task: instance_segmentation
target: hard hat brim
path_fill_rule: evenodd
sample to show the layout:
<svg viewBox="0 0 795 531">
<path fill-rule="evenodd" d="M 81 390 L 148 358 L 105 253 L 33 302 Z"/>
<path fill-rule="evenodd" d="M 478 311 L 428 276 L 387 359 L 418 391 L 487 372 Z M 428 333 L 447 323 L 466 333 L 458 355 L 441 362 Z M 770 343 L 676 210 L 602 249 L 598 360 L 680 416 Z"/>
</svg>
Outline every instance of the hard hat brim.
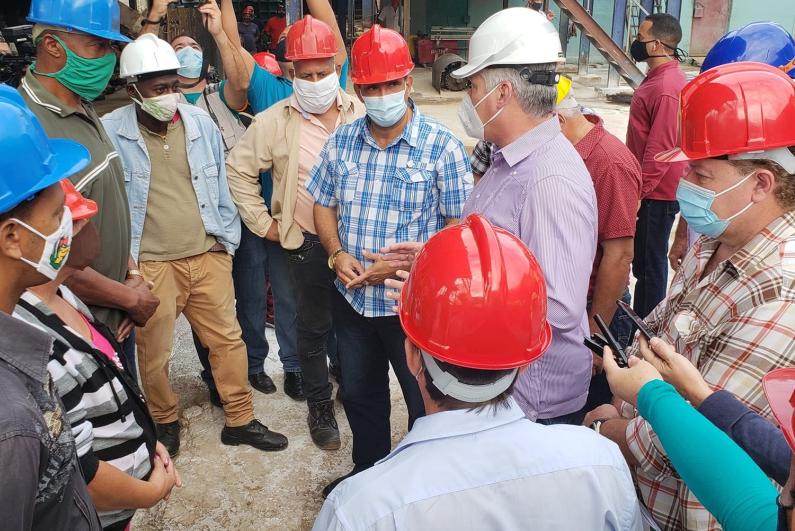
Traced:
<svg viewBox="0 0 795 531">
<path fill-rule="evenodd" d="M 86 167 L 91 159 L 89 151 L 79 143 L 65 139 L 48 139 L 54 162 L 51 167 L 52 171 L 48 173 L 40 180 L 31 186 L 27 192 L 22 195 L 22 199 L 8 204 L 0 204 L 0 212 L 6 212 L 14 208 L 26 199 L 43 190 L 80 171 Z"/>
<path fill-rule="evenodd" d="M 659 153 L 655 155 L 654 160 L 658 162 L 669 163 L 680 162 L 684 162 L 694 160 L 699 160 L 696 158 L 692 158 L 686 155 L 680 147 L 675 148 Z"/>
<path fill-rule="evenodd" d="M 763 385 L 763 389 L 773 414 L 784 434 L 789 445 L 795 452 L 795 430 L 793 430 L 793 415 L 795 415 L 795 405 L 791 402 L 791 398 L 795 389 L 795 368 L 783 368 L 772 371 L 764 376 L 762 381 Z"/>
<path fill-rule="evenodd" d="M 483 69 L 481 64 L 468 63 L 449 73 L 450 76 L 456 79 L 463 79 L 471 76 Z"/>
<path fill-rule="evenodd" d="M 66 26 L 55 23 L 49 20 L 40 19 L 36 17 L 27 17 L 27 20 L 35 24 L 46 24 L 52 26 L 61 27 L 67 30 L 83 33 L 110 40 L 125 43 L 129 43 L 133 41 L 130 38 L 125 36 L 119 32 L 108 30 L 95 30 L 71 26 Z"/>
</svg>

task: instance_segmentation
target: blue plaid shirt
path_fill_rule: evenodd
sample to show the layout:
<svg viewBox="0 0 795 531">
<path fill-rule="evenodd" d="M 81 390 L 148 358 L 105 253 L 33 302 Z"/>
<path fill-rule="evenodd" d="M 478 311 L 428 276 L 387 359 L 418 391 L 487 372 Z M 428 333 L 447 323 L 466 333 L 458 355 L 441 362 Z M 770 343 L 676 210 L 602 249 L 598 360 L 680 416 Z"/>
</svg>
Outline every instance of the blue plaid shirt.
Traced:
<svg viewBox="0 0 795 531">
<path fill-rule="evenodd" d="M 338 208 L 338 228 L 341 245 L 367 268 L 373 263 L 364 259 L 363 251 L 378 252 L 384 245 L 406 241 L 425 241 L 444 227 L 446 218 L 459 218 L 474 184 L 468 157 L 462 144 L 446 127 L 420 113 L 412 101 L 413 115 L 402 134 L 384 149 L 380 148 L 370 133 L 366 117 L 339 127 L 329 138 L 306 184 L 306 189 L 321 206 Z M 392 302 L 385 299 L 385 286 L 366 286 L 349 290 L 337 279 L 336 286 L 355 310 L 366 317 L 377 317 L 395 315 L 391 310 Z"/>
</svg>

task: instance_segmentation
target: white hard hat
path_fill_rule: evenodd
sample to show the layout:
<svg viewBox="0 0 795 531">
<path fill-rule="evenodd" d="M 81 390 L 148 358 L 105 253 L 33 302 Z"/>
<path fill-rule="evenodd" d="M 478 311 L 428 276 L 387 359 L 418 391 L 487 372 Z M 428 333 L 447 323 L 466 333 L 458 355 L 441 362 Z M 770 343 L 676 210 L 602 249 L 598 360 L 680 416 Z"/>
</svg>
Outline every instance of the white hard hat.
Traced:
<svg viewBox="0 0 795 531">
<path fill-rule="evenodd" d="M 528 8 L 516 7 L 499 11 L 484 21 L 472 35 L 469 45 L 469 60 L 467 64 L 451 73 L 454 78 L 466 78 L 488 67 L 498 65 L 524 65 L 565 62 L 563 55 L 558 32 L 544 14 Z"/>
<path fill-rule="evenodd" d="M 139 75 L 160 72 L 175 71 L 181 68 L 180 62 L 171 46 L 165 41 L 150 33 L 142 35 L 123 49 L 120 59 L 120 78 L 133 79 Z"/>
</svg>

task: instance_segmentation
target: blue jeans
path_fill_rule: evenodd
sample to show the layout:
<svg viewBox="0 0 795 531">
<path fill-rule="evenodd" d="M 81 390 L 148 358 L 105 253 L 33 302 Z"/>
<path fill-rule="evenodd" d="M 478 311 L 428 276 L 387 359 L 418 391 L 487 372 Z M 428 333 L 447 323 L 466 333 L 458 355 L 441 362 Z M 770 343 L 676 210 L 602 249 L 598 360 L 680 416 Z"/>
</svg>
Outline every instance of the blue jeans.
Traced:
<svg viewBox="0 0 795 531">
<path fill-rule="evenodd" d="M 256 236 L 243 224 L 240 247 L 236 251 L 233 263 L 233 279 L 235 288 L 237 317 L 241 327 L 243 340 L 247 348 L 248 355 L 249 375 L 255 375 L 264 372 L 264 363 L 270 349 L 265 335 L 267 304 L 265 288 L 266 280 L 270 278 L 274 302 L 276 335 L 279 346 L 279 356 L 285 372 L 299 372 L 300 368 L 297 351 L 295 298 L 291 289 L 287 268 L 287 255 L 278 242 L 273 242 Z M 194 342 L 202 367 L 202 378 L 209 387 L 214 388 L 209 362 L 209 352 L 200 342 L 194 333 Z"/>
<path fill-rule="evenodd" d="M 632 267 L 633 274 L 637 280 L 635 288 L 633 309 L 643 319 L 665 298 L 668 285 L 668 244 L 675 217 L 679 210 L 678 201 L 643 199 L 638 214 L 634 244 L 634 257 Z"/>
<path fill-rule="evenodd" d="M 584 415 L 600 405 L 610 403 L 613 397 L 604 372 L 593 376 L 590 383 L 588 398 L 585 406 L 581 411 Z M 631 344 L 634 324 L 627 314 L 618 307 L 609 326 L 610 330 L 622 348 L 626 348 Z M 627 303 L 632 302 L 628 288 L 622 297 L 622 300 Z M 588 306 L 590 312 L 590 300 Z"/>
<path fill-rule="evenodd" d="M 369 466 L 387 455 L 391 448 L 389 366 L 391 365 L 401 387 L 408 411 L 410 430 L 416 419 L 424 415 L 424 406 L 416 379 L 407 366 L 404 344 L 405 336 L 397 316 L 367 318 L 356 312 L 338 291 L 334 290 L 332 297 L 332 307 L 334 322 L 340 349 L 340 366 L 343 381 L 342 398 L 345 411 L 353 436 L 353 449 L 352 456 L 354 465 L 362 467 Z"/>
</svg>

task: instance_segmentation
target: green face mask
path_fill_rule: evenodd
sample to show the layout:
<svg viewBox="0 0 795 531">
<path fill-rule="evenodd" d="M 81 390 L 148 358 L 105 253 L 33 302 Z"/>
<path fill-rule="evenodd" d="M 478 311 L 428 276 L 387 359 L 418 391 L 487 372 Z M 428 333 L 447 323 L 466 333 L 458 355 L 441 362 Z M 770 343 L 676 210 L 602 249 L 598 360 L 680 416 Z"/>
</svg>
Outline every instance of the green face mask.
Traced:
<svg viewBox="0 0 795 531">
<path fill-rule="evenodd" d="M 88 59 L 81 57 L 69 49 L 67 45 L 56 35 L 51 35 L 64 48 L 67 58 L 66 63 L 60 71 L 52 73 L 43 73 L 35 70 L 35 63 L 31 66 L 36 74 L 56 79 L 68 89 L 88 101 L 93 101 L 104 91 L 113 74 L 116 64 L 116 53 L 110 53 L 102 57 L 94 59 Z"/>
</svg>

